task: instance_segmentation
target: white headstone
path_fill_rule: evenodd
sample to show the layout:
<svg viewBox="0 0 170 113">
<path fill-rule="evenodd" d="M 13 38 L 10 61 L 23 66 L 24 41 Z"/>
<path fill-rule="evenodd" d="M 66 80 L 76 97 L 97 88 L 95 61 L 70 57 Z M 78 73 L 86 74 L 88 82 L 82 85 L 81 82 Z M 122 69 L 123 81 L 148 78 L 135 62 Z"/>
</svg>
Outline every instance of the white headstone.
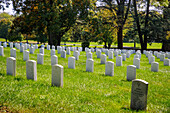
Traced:
<svg viewBox="0 0 170 113">
<path fill-rule="evenodd" d="M 70 47 L 69 47 L 66 49 L 67 53 L 66 51 L 67 55 L 70 55 Z"/>
<path fill-rule="evenodd" d="M 77 51 L 75 51 L 75 55 L 74 56 L 76 60 L 79 60 L 79 52 Z"/>
<path fill-rule="evenodd" d="M 44 48 L 40 48 L 39 50 L 39 54 L 40 53 L 44 55 Z"/>
<path fill-rule="evenodd" d="M 52 44 L 52 49 L 56 50 L 55 49 L 55 46 L 53 45 Z"/>
<path fill-rule="evenodd" d="M 75 57 L 69 57 L 68 60 L 68 68 L 75 69 Z"/>
<path fill-rule="evenodd" d="M 140 59 L 139 58 L 135 58 L 133 61 L 133 65 L 135 65 L 137 69 L 140 69 Z"/>
<path fill-rule="evenodd" d="M 160 57 L 160 61 L 164 61 L 165 57 L 165 54 L 161 54 Z"/>
<path fill-rule="evenodd" d="M 24 51 L 23 54 L 23 60 L 25 61 L 29 60 L 29 51 Z"/>
<path fill-rule="evenodd" d="M 3 46 L 0 46 L 0 56 L 4 56 L 4 53 Z"/>
<path fill-rule="evenodd" d="M 165 59 L 164 62 L 164 66 L 170 66 L 170 59 Z"/>
<path fill-rule="evenodd" d="M 51 49 L 51 56 L 55 55 L 55 49 Z"/>
<path fill-rule="evenodd" d="M 130 53 L 128 51 L 126 54 L 127 59 L 128 58 L 130 57 Z"/>
<path fill-rule="evenodd" d="M 87 59 L 86 62 L 86 71 L 89 72 L 93 72 L 94 70 L 94 60 L 92 59 Z"/>
<path fill-rule="evenodd" d="M 60 46 L 57 47 L 58 54 L 62 53 L 61 52 L 62 47 Z"/>
<path fill-rule="evenodd" d="M 10 48 L 13 48 L 13 43 L 11 41 L 10 46 Z"/>
<path fill-rule="evenodd" d="M 12 57 L 16 58 L 16 49 L 14 48 L 13 47 L 10 51 L 10 57 Z"/>
<path fill-rule="evenodd" d="M 113 59 L 113 51 L 109 51 L 108 54 L 109 59 Z"/>
<path fill-rule="evenodd" d="M 136 66 L 134 65 L 130 65 L 128 66 L 127 67 L 127 79 L 128 81 L 132 81 L 132 80 L 136 79 Z"/>
<path fill-rule="evenodd" d="M 30 47 L 30 54 L 34 54 L 34 47 Z"/>
<path fill-rule="evenodd" d="M 126 56 L 125 52 L 122 56 L 124 62 L 125 60 L 126 62 Z"/>
<path fill-rule="evenodd" d="M 114 76 L 114 62 L 110 61 L 108 61 L 107 63 L 106 61 L 105 70 L 105 75 Z"/>
<path fill-rule="evenodd" d="M 36 81 L 37 79 L 37 70 L 36 61 L 32 60 L 28 60 L 26 63 L 26 73 L 27 79 L 31 79 Z"/>
<path fill-rule="evenodd" d="M 136 79 L 132 81 L 131 96 L 131 103 L 130 108 L 133 110 L 146 110 L 147 105 L 147 101 L 148 87 L 148 82 L 147 82 L 143 80 Z"/>
<path fill-rule="evenodd" d="M 61 52 L 61 56 L 62 58 L 66 58 L 66 51 L 64 50 L 62 51 Z"/>
<path fill-rule="evenodd" d="M 87 54 L 87 59 L 92 59 L 92 54 L 93 53 L 89 52 Z"/>
<path fill-rule="evenodd" d="M 101 56 L 101 50 L 97 50 L 97 58 L 100 58 Z"/>
<path fill-rule="evenodd" d="M 154 56 L 150 56 L 149 59 L 149 64 L 152 64 L 150 63 L 155 62 L 155 57 Z"/>
<path fill-rule="evenodd" d="M 23 44 L 20 48 L 20 52 L 23 52 L 24 51 L 24 47 Z"/>
<path fill-rule="evenodd" d="M 58 63 L 58 57 L 56 55 L 52 55 L 51 58 L 51 65 L 59 64 Z"/>
<path fill-rule="evenodd" d="M 114 56 L 117 57 L 118 55 L 118 51 L 114 51 Z"/>
<path fill-rule="evenodd" d="M 108 57 L 104 54 L 102 54 L 101 57 L 101 64 L 105 64 L 106 63 L 106 59 Z"/>
<path fill-rule="evenodd" d="M 134 59 L 137 58 L 139 58 L 139 55 L 134 55 Z"/>
<path fill-rule="evenodd" d="M 50 50 L 50 45 L 47 45 L 47 50 Z"/>
<path fill-rule="evenodd" d="M 8 58 L 7 59 L 7 75 L 11 75 L 16 76 L 16 59 L 14 57 L 10 57 Z"/>
<path fill-rule="evenodd" d="M 116 59 L 116 66 L 122 66 L 122 56 L 117 56 Z"/>
<path fill-rule="evenodd" d="M 40 64 L 44 64 L 44 55 L 40 53 L 41 54 L 37 54 L 37 63 Z"/>
<path fill-rule="evenodd" d="M 157 62 L 152 62 L 151 65 L 151 71 L 156 72 L 158 72 L 159 68 L 159 63 Z"/>
<path fill-rule="evenodd" d="M 56 64 L 52 66 L 52 86 L 63 87 L 63 66 Z"/>
</svg>

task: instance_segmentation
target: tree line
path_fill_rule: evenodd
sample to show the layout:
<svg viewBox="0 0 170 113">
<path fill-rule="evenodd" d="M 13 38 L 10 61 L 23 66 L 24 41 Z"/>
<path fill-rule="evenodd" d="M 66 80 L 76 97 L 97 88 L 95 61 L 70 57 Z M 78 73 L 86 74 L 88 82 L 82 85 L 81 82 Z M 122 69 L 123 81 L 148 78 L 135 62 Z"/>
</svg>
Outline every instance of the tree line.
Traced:
<svg viewBox="0 0 170 113">
<path fill-rule="evenodd" d="M 88 45 L 89 42 L 92 41 L 105 44 L 105 47 L 110 48 L 112 43 L 118 43 L 118 48 L 121 49 L 123 48 L 123 41 L 133 40 L 137 42 L 140 42 L 142 51 L 147 49 L 147 43 L 151 43 L 155 41 L 164 42 L 169 41 L 170 33 L 169 22 L 170 24 L 170 2 L 167 0 L 103 0 L 11 0 L 13 5 L 14 10 L 16 11 L 16 15 L 13 19 L 8 32 L 9 32 L 7 37 L 12 41 L 20 39 L 23 37 L 30 38 L 30 37 L 42 43 L 48 41 L 48 45 L 60 45 L 60 41 L 66 41 L 70 40 L 75 41 L 80 41 L 83 43 Z M 3 3 L 7 3 L 4 5 L 0 0 L 0 8 L 3 9 L 7 6 L 8 7 L 10 0 L 3 0 Z"/>
</svg>

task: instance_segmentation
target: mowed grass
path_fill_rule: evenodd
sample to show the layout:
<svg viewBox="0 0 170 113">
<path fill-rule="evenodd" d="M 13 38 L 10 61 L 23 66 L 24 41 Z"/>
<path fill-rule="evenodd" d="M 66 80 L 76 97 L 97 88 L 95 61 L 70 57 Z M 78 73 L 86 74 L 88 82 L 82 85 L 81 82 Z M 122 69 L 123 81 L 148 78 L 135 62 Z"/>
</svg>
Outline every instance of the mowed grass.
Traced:
<svg viewBox="0 0 170 113">
<path fill-rule="evenodd" d="M 94 73 L 86 72 L 86 57 L 85 52 L 81 52 L 79 59 L 76 63 L 76 69 L 68 69 L 68 57 L 72 56 L 73 52 L 64 59 L 60 57 L 60 54 L 58 54 L 56 49 L 56 54 L 58 57 L 58 64 L 64 66 L 64 88 L 54 87 L 51 86 L 51 75 L 52 71 L 51 68 L 50 51 L 45 49 L 44 61 L 44 65 L 37 64 L 37 81 L 29 80 L 26 79 L 26 63 L 23 59 L 23 53 L 20 53 L 17 49 L 17 54 L 16 63 L 17 67 L 16 72 L 16 76 L 6 75 L 6 60 L 10 55 L 10 48 L 4 48 L 4 57 L 0 56 L 0 108 L 6 106 L 8 110 L 15 112 L 98 112 L 102 113 L 107 112 L 107 113 L 120 112 L 137 112 L 130 109 L 131 89 L 132 82 L 126 80 L 126 76 L 127 66 L 133 64 L 133 60 L 134 54 L 131 55 L 131 57 L 126 59 L 126 61 L 123 61 L 123 66 L 117 67 L 116 64 L 116 58 L 112 59 L 107 59 L 107 61 L 114 61 L 114 77 L 105 76 L 105 65 L 100 63 L 100 59 L 97 59 L 97 56 L 93 52 L 94 66 Z M 142 54 L 141 63 L 140 69 L 137 69 L 137 79 L 141 79 L 146 81 L 149 83 L 148 94 L 147 108 L 147 112 L 166 112 L 170 112 L 170 67 L 166 66 L 163 66 L 163 62 L 156 58 L 155 57 L 156 62 L 159 62 L 159 72 L 151 72 L 151 66 L 146 56 Z M 34 54 L 30 54 L 29 56 L 31 60 L 37 60 L 37 55 L 40 51 L 37 49 Z M 146 112 L 146 111 L 138 111 L 141 112 Z"/>
</svg>

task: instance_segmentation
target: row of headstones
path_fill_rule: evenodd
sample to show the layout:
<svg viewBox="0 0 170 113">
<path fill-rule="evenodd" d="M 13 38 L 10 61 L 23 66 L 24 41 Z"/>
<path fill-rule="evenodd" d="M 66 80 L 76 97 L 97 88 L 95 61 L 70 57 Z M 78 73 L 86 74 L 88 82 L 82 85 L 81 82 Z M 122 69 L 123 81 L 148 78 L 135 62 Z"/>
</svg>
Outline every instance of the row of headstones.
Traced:
<svg viewBox="0 0 170 113">
<path fill-rule="evenodd" d="M 133 79 L 132 82 L 131 99 L 131 103 L 130 105 L 131 109 L 138 110 L 146 110 L 147 105 L 147 101 L 148 83 L 146 81 L 137 79 Z M 52 82 L 51 82 L 53 86 L 62 87 L 63 87 L 63 76 L 64 78 L 63 71 L 63 66 L 57 64 L 53 64 L 55 65 L 52 65 Z M 27 79 L 31 79 L 36 81 L 37 79 L 37 70 L 36 61 L 32 60 L 28 60 L 26 63 L 26 75 Z M 7 59 L 7 74 L 15 76 L 16 74 L 16 59 L 14 57 L 10 57 L 8 58 Z M 115 64 L 111 62 L 107 62 L 106 65 L 106 70 L 110 70 L 108 69 Z M 107 74 L 113 74 L 111 73 L 107 72 L 109 73 Z M 89 58 L 88 60 L 90 60 Z"/>
<path fill-rule="evenodd" d="M 170 66 L 170 53 L 168 52 L 166 53 L 162 52 L 154 51 L 154 55 L 155 55 L 154 57 L 153 54 L 153 52 L 151 51 L 144 51 L 144 53 L 148 59 L 149 60 L 149 64 L 151 64 L 151 71 L 158 72 L 159 70 L 159 63 L 157 62 L 155 62 L 155 57 L 156 56 L 156 57 L 160 59 L 160 61 L 163 61 L 164 62 L 164 66 Z M 169 59 L 166 59 L 167 58 Z"/>
</svg>

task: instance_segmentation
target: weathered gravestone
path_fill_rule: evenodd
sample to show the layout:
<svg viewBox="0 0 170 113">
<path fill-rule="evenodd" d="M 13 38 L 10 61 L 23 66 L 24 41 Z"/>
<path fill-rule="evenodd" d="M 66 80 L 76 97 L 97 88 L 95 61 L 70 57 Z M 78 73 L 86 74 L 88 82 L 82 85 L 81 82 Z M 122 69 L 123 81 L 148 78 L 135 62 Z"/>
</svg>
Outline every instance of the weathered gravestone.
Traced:
<svg viewBox="0 0 170 113">
<path fill-rule="evenodd" d="M 62 58 L 66 58 L 66 51 L 64 50 L 61 51 L 61 56 Z"/>
<path fill-rule="evenodd" d="M 165 54 L 161 54 L 160 57 L 160 61 L 164 61 L 165 57 Z"/>
<path fill-rule="evenodd" d="M 23 52 L 24 51 L 24 47 L 25 46 L 21 45 L 20 50 L 20 52 Z"/>
<path fill-rule="evenodd" d="M 128 81 L 132 81 L 132 80 L 136 79 L 136 66 L 134 65 L 130 65 L 128 66 L 127 67 L 127 79 Z"/>
<path fill-rule="evenodd" d="M 101 56 L 101 50 L 97 50 L 96 54 L 97 52 L 97 58 L 100 58 Z"/>
<path fill-rule="evenodd" d="M 16 59 L 14 57 L 10 57 L 8 58 L 7 59 L 7 75 L 11 75 L 16 76 Z"/>
<path fill-rule="evenodd" d="M 76 50 L 74 56 L 76 60 L 79 60 L 79 52 L 77 51 Z"/>
<path fill-rule="evenodd" d="M 69 57 L 68 60 L 68 68 L 75 69 L 75 57 Z"/>
<path fill-rule="evenodd" d="M 110 61 L 108 61 L 107 63 L 106 61 L 105 70 L 105 75 L 114 76 L 114 62 Z"/>
<path fill-rule="evenodd" d="M 47 45 L 47 50 L 50 50 L 50 45 Z"/>
<path fill-rule="evenodd" d="M 66 48 L 66 51 L 67 55 L 70 55 L 70 47 Z"/>
<path fill-rule="evenodd" d="M 26 73 L 27 79 L 31 79 L 35 81 L 37 80 L 37 70 L 36 61 L 32 60 L 28 60 L 26 63 Z"/>
<path fill-rule="evenodd" d="M 89 72 L 93 72 L 94 70 L 94 60 L 92 59 L 87 59 L 86 62 L 86 71 Z"/>
<path fill-rule="evenodd" d="M 63 87 L 63 66 L 56 64 L 52 66 L 52 86 Z"/>
<path fill-rule="evenodd" d="M 4 53 L 3 46 L 0 46 L 0 56 L 4 56 Z"/>
<path fill-rule="evenodd" d="M 131 103 L 130 108 L 133 110 L 146 110 L 147 104 L 148 87 L 148 82 L 147 82 L 143 80 L 137 79 L 136 79 L 132 81 L 131 96 Z"/>
<path fill-rule="evenodd" d="M 93 53 L 89 52 L 87 54 L 87 59 L 92 59 L 92 54 Z"/>
</svg>

